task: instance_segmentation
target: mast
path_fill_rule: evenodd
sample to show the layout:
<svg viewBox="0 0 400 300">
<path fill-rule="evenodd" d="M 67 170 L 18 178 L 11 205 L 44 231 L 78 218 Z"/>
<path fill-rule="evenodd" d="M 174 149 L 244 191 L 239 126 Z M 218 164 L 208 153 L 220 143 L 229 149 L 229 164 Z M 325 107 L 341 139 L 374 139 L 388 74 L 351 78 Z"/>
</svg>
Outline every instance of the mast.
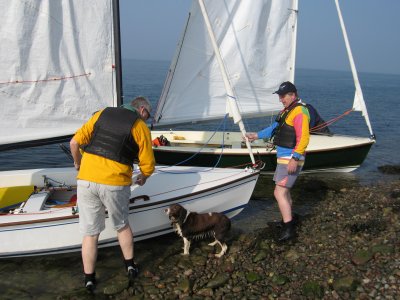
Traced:
<svg viewBox="0 0 400 300">
<path fill-rule="evenodd" d="M 212 28 L 203 0 L 199 0 L 199 3 L 206 26 L 211 40 L 214 51 L 215 56 L 216 56 L 223 80 L 224 84 L 227 94 L 226 96 L 227 100 L 227 108 L 229 112 L 229 115 L 233 118 L 234 122 L 238 124 L 241 132 L 245 138 L 246 131 L 239 111 L 239 110 L 234 93 L 228 78 L 227 72 L 223 63 L 219 48 L 216 41 Z M 255 160 L 252 151 L 250 143 L 247 138 L 245 140 L 249 153 L 252 163 L 255 164 Z"/>
<path fill-rule="evenodd" d="M 365 119 L 368 128 L 371 135 L 371 138 L 375 139 L 375 136 L 372 130 L 371 124 L 369 118 L 366 106 L 358 76 L 353 57 L 348 38 L 341 11 L 338 0 L 335 0 L 335 2 L 342 31 L 345 42 L 347 52 L 349 60 L 352 73 L 355 86 L 355 94 L 353 106 L 353 109 L 361 111 Z"/>
<path fill-rule="evenodd" d="M 116 84 L 116 88 L 117 98 L 115 103 L 114 101 L 114 106 L 118 107 L 118 106 L 122 105 L 123 94 L 122 83 L 122 74 L 121 51 L 121 47 L 120 24 L 120 17 L 119 4 L 119 0 L 113 0 L 112 6 L 113 8 L 113 20 L 114 40 L 114 44 L 115 64 L 114 66 L 116 78 L 115 79 Z"/>
</svg>

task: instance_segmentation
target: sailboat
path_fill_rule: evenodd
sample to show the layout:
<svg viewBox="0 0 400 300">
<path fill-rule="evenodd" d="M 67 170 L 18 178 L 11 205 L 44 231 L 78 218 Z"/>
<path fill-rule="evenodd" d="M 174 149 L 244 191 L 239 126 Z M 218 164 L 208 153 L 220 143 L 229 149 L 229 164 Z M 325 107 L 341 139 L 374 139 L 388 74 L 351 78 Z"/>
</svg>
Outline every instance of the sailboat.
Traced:
<svg viewBox="0 0 400 300">
<path fill-rule="evenodd" d="M 65 1 L 16 1 L 0 0 L 0 17 L 3 23 L 0 29 L 0 64 L 2 71 L 0 82 L 0 97 L 3 108 L 0 112 L 0 151 L 69 140 L 74 132 L 90 117 L 93 112 L 108 106 L 119 106 L 122 101 L 122 85 L 119 30 L 119 0 Z M 39 169 L 0 171 L 0 205 L 4 204 L 0 219 L 0 258 L 41 255 L 80 251 L 81 239 L 78 228 L 79 216 L 76 195 L 76 170 L 72 168 L 45 168 Z M 129 209 L 129 219 L 137 241 L 173 231 L 168 218 L 164 213 L 165 207 L 178 202 L 190 210 L 200 212 L 223 212 L 230 218 L 240 213 L 249 201 L 260 172 L 253 168 L 234 169 L 230 168 L 223 169 L 203 167 L 158 166 L 144 186 L 132 185 Z M 100 234 L 99 247 L 117 245 L 116 234 L 106 218 L 106 230 Z"/>
<path fill-rule="evenodd" d="M 181 126 L 224 119 L 226 96 L 236 102 L 242 118 L 251 118 L 273 116 L 281 110 L 282 106 L 274 92 L 283 81 L 294 81 L 298 10 L 298 0 L 215 1 L 209 0 L 204 1 L 206 13 L 198 1 L 194 0 L 190 13 L 167 76 L 154 118 L 152 135 L 153 139 L 164 137 L 170 143 L 155 146 L 154 150 L 157 162 L 161 164 L 232 167 L 252 164 L 243 141 L 243 132 L 220 131 L 221 126 L 215 131 L 174 130 L 172 126 Z M 355 95 L 352 110 L 362 112 L 370 132 L 370 137 L 362 137 L 331 134 L 312 134 L 307 151 L 307 157 L 303 170 L 307 172 L 332 171 L 351 172 L 361 165 L 375 141 L 346 32 L 338 0 L 335 1 L 345 41 L 355 85 Z M 276 152 L 269 141 L 258 140 L 251 144 L 254 156 L 265 163 L 263 173 L 273 172 L 276 166 Z M 209 29 L 204 17 L 207 12 L 224 65 L 227 71 L 227 78 L 220 72 L 218 58 L 213 49 L 213 41 L 207 33 Z M 233 90 L 229 94 L 223 85 L 227 79 Z"/>
</svg>

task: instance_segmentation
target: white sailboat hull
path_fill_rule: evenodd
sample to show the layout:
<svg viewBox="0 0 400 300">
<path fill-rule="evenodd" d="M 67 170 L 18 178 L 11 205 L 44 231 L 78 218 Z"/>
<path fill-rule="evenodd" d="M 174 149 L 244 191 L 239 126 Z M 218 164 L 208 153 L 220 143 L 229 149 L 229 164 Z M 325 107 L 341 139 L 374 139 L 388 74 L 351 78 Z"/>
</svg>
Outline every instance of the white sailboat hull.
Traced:
<svg viewBox="0 0 400 300">
<path fill-rule="evenodd" d="M 169 220 L 164 211 L 171 203 L 179 203 L 191 211 L 204 212 L 223 212 L 229 217 L 233 217 L 243 210 L 250 198 L 260 172 L 249 169 L 245 170 L 233 169 L 210 169 L 191 167 L 157 167 L 155 172 L 142 187 L 136 185 L 131 187 L 131 203 L 129 209 L 129 221 L 134 233 L 134 237 L 136 241 L 145 239 L 168 233 L 172 231 Z M 53 254 L 67 252 L 80 251 L 82 237 L 79 231 L 79 213 L 73 214 L 73 207 L 64 207 L 58 208 L 46 205 L 37 210 L 26 204 L 28 211 L 19 213 L 0 215 L 0 258 Z M 0 172 L 1 187 L 14 185 L 39 184 L 43 182 L 43 174 L 55 181 L 76 184 L 76 170 L 69 168 L 57 168 L 53 169 L 43 169 Z M 106 217 L 106 229 L 100 234 L 99 247 L 105 247 L 117 244 L 116 233 L 110 225 Z M 30 199 L 25 203 L 34 204 L 34 200 Z M 54 192 L 54 197 L 63 192 Z"/>
</svg>

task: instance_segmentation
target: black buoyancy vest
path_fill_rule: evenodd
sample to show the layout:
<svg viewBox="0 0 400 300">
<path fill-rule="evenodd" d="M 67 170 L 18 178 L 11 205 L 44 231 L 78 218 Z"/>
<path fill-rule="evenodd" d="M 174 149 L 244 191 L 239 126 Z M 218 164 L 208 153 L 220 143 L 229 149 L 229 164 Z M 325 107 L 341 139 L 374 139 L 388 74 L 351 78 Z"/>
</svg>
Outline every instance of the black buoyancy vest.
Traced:
<svg viewBox="0 0 400 300">
<path fill-rule="evenodd" d="M 94 126 L 93 134 L 89 143 L 82 148 L 85 152 L 101 156 L 111 160 L 116 161 L 129 166 L 133 165 L 134 161 L 138 157 L 139 148 L 132 135 L 131 132 L 133 125 L 138 118 L 138 114 L 128 109 L 116 107 L 107 107 L 101 114 Z"/>
<path fill-rule="evenodd" d="M 296 145 L 296 133 L 294 127 L 289 125 L 285 122 L 286 118 L 290 112 L 298 106 L 306 106 L 305 104 L 297 101 L 288 108 L 290 109 L 283 110 L 277 117 L 275 121 L 278 122 L 278 126 L 275 128 L 273 144 L 279 146 L 289 148 L 294 148 Z"/>
</svg>

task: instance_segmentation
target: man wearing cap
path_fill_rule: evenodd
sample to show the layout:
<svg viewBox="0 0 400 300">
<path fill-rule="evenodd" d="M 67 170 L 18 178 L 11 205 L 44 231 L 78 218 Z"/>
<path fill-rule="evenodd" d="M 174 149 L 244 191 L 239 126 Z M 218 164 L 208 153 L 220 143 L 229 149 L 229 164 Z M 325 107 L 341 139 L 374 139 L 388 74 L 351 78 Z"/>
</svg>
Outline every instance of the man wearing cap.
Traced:
<svg viewBox="0 0 400 300">
<path fill-rule="evenodd" d="M 85 287 L 92 292 L 96 284 L 95 267 L 97 256 L 98 239 L 100 234 L 105 228 L 105 209 L 112 226 L 117 231 L 117 235 L 124 259 L 128 276 L 131 281 L 137 274 L 138 270 L 134 262 L 134 254 L 133 235 L 129 223 L 129 210 L 130 188 L 132 182 L 133 166 L 134 160 L 138 158 L 140 171 L 135 183 L 141 185 L 145 184 L 147 178 L 153 173 L 155 166 L 155 161 L 153 152 L 150 132 L 145 122 L 150 117 L 151 105 L 145 97 L 137 97 L 130 104 L 123 107 L 109 107 L 94 114 L 76 133 L 70 141 L 71 152 L 74 159 L 75 168 L 79 170 L 77 178 L 77 192 L 79 215 L 79 224 L 80 230 L 83 235 L 82 248 L 82 256 L 85 279 Z M 84 150 L 82 156 L 80 149 Z"/>
<path fill-rule="evenodd" d="M 273 143 L 276 145 L 277 155 L 277 165 L 274 176 L 275 185 L 274 195 L 278 203 L 279 209 L 281 213 L 283 221 L 282 231 L 279 237 L 279 241 L 283 242 L 292 239 L 295 235 L 295 221 L 292 214 L 292 200 L 290 190 L 294 184 L 304 164 L 305 152 L 308 145 L 310 136 L 309 129 L 310 116 L 308 110 L 298 97 L 297 90 L 294 84 L 288 81 L 282 83 L 274 93 L 279 95 L 279 99 L 282 103 L 284 107 L 272 125 L 256 133 L 252 132 L 245 134 L 249 141 L 253 141 L 257 139 L 261 139 L 274 137 Z"/>
</svg>

